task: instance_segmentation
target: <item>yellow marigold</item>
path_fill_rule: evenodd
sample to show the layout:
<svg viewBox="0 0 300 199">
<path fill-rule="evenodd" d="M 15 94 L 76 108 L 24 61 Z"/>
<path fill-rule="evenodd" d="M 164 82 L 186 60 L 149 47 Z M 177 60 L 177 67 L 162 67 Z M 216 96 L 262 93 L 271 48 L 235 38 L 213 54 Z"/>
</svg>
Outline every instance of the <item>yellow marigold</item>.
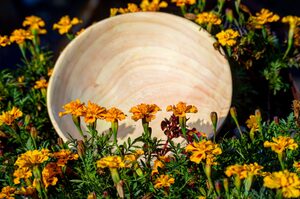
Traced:
<svg viewBox="0 0 300 199">
<path fill-rule="evenodd" d="M 55 186 L 58 181 L 58 178 L 55 176 L 62 174 L 61 166 L 60 168 L 56 163 L 52 162 L 46 165 L 42 172 L 42 177 L 43 183 L 45 187 L 46 188 L 51 185 L 51 186 Z"/>
<path fill-rule="evenodd" d="M 259 128 L 256 117 L 254 116 L 256 115 L 250 115 L 249 119 L 246 121 L 247 127 L 254 130 L 254 131 L 258 131 L 259 129 Z"/>
<path fill-rule="evenodd" d="M 255 28 L 260 29 L 264 24 L 278 21 L 280 18 L 280 17 L 267 9 L 264 9 L 264 8 L 258 13 L 256 13 L 256 16 L 251 16 L 249 19 L 250 22 Z"/>
<path fill-rule="evenodd" d="M 137 161 L 137 156 L 134 154 L 128 154 L 124 156 L 123 163 L 124 163 L 124 167 L 128 168 L 132 166 L 132 162 L 133 163 Z"/>
<path fill-rule="evenodd" d="M 298 146 L 297 142 L 296 144 L 293 138 L 288 137 L 280 136 L 278 138 L 274 137 L 272 138 L 273 142 L 265 141 L 264 143 L 264 147 L 271 147 L 271 150 L 279 154 L 283 153 L 286 149 L 294 150 L 299 147 Z"/>
<path fill-rule="evenodd" d="M 260 171 L 264 168 L 256 163 L 252 164 L 252 163 L 251 164 L 237 165 L 239 164 L 232 165 L 227 167 L 225 173 L 228 177 L 235 175 L 239 177 L 239 179 L 244 179 L 250 176 L 258 175 L 262 175 L 262 171 Z"/>
<path fill-rule="evenodd" d="M 117 8 L 110 8 L 110 17 L 117 15 L 119 9 Z"/>
<path fill-rule="evenodd" d="M 97 161 L 97 167 L 100 168 L 104 168 L 108 167 L 109 168 L 124 168 L 125 166 L 125 164 L 120 156 L 106 156 L 108 157 L 104 157 Z"/>
<path fill-rule="evenodd" d="M 4 198 L 9 199 L 14 199 L 16 189 L 14 187 L 6 186 L 4 187 L 3 187 L 0 193 L 0 198 L 3 199 L 1 198 L 6 199 Z"/>
<path fill-rule="evenodd" d="M 145 104 L 143 103 L 141 104 L 131 108 L 129 112 L 132 113 L 133 113 L 132 119 L 135 121 L 139 120 L 140 119 L 144 119 L 147 121 L 145 122 L 150 122 L 155 119 L 155 115 L 158 111 L 162 111 L 161 110 L 156 104 Z"/>
<path fill-rule="evenodd" d="M 192 5 L 196 3 L 196 0 L 173 0 L 170 2 L 175 3 L 176 3 L 176 6 L 181 7 L 187 5 Z"/>
<path fill-rule="evenodd" d="M 10 41 L 8 37 L 8 36 L 5 35 L 3 36 L 0 35 L 0 46 L 2 47 L 6 47 L 4 46 L 10 45 L 11 42 Z"/>
<path fill-rule="evenodd" d="M 41 79 L 36 81 L 34 87 L 34 89 L 40 89 L 47 88 L 48 87 L 48 83 L 47 83 L 46 79 L 42 79 L 44 78 Z"/>
<path fill-rule="evenodd" d="M 300 162 L 294 162 L 293 167 L 297 170 L 295 171 L 300 172 Z"/>
<path fill-rule="evenodd" d="M 212 156 L 219 155 L 223 152 L 222 151 L 218 144 L 214 144 L 212 141 L 203 139 L 199 142 L 195 142 L 195 141 L 191 144 L 187 145 L 185 149 L 186 152 L 192 152 L 192 155 L 190 156 L 190 160 L 198 164 L 202 161 L 206 159 L 207 159 L 206 164 L 207 164 L 211 165 L 215 163 L 211 162 L 214 160 Z"/>
<path fill-rule="evenodd" d="M 52 76 L 54 68 L 50 68 L 49 70 L 48 68 L 48 73 L 47 74 L 49 77 Z"/>
<path fill-rule="evenodd" d="M 300 197 L 300 180 L 296 173 L 292 173 L 286 170 L 283 171 L 275 172 L 272 173 L 272 174 L 265 177 L 264 178 L 264 186 L 268 188 L 275 189 L 280 189 L 282 193 L 285 198 L 295 198 Z"/>
<path fill-rule="evenodd" d="M 15 120 L 16 119 L 20 117 L 22 117 L 23 114 L 18 108 L 14 107 L 9 111 L 3 112 L 2 113 L 0 116 L 0 124 L 12 125 L 12 124 Z"/>
<path fill-rule="evenodd" d="M 154 188 L 158 189 L 160 188 L 169 187 L 173 184 L 174 184 L 175 181 L 176 180 L 168 175 L 160 175 L 159 178 L 156 179 L 155 182 Z"/>
<path fill-rule="evenodd" d="M 158 170 L 158 168 L 164 168 L 164 166 L 165 166 L 163 162 L 158 159 L 157 158 L 154 162 L 152 170 L 151 175 L 155 175 L 159 173 Z"/>
<path fill-rule="evenodd" d="M 236 44 L 236 39 L 239 35 L 238 31 L 235 31 L 231 29 L 228 29 L 224 31 L 223 30 L 216 35 L 217 38 L 219 42 L 222 46 L 232 46 Z"/>
<path fill-rule="evenodd" d="M 19 76 L 17 79 L 18 83 L 23 83 L 25 79 L 25 77 L 23 76 Z"/>
<path fill-rule="evenodd" d="M 203 12 L 199 14 L 198 14 L 196 19 L 195 21 L 199 24 L 210 24 L 217 25 L 221 24 L 221 19 L 218 17 L 219 16 L 211 12 Z"/>
<path fill-rule="evenodd" d="M 109 122 L 113 122 L 120 121 L 124 120 L 126 117 L 126 115 L 120 110 L 114 107 L 112 108 L 111 108 L 108 110 L 107 111 L 104 115 L 104 119 Z"/>
<path fill-rule="evenodd" d="M 300 17 L 294 16 L 288 15 L 290 16 L 283 17 L 282 20 L 283 23 L 288 23 L 290 25 L 290 29 L 295 30 L 298 25 L 299 27 L 300 23 Z"/>
<path fill-rule="evenodd" d="M 140 5 L 140 7 L 142 10 L 143 11 L 159 11 L 161 7 L 162 8 L 166 8 L 168 6 L 167 2 L 159 0 L 152 0 L 151 2 L 148 0 L 143 0 Z"/>
<path fill-rule="evenodd" d="M 60 112 L 59 115 L 61 118 L 64 115 L 69 114 L 79 117 L 79 116 L 83 116 L 85 107 L 83 102 L 82 104 L 79 99 L 74 100 L 76 101 L 71 101 L 71 102 L 63 106 L 64 112 Z"/>
<path fill-rule="evenodd" d="M 29 26 L 29 29 L 33 31 L 37 31 L 38 34 L 45 34 L 48 32 L 44 29 L 41 29 L 45 26 L 45 22 L 39 17 L 33 15 L 31 16 L 26 17 L 24 21 L 23 22 L 23 27 Z"/>
<path fill-rule="evenodd" d="M 10 41 L 13 42 L 15 42 L 20 45 L 24 43 L 26 39 L 32 40 L 33 38 L 33 36 L 31 32 L 23 29 L 18 29 L 13 31 L 10 37 Z"/>
<path fill-rule="evenodd" d="M 166 111 L 172 111 L 175 116 L 180 117 L 186 117 L 186 113 L 197 113 L 198 111 L 196 107 L 192 105 L 188 105 L 187 107 L 186 103 L 182 102 L 179 102 L 176 106 L 174 105 L 169 105 L 166 109 Z"/>
<path fill-rule="evenodd" d="M 31 167 L 42 163 L 48 160 L 51 155 L 48 149 L 43 149 L 41 150 L 36 150 L 28 151 L 24 153 L 19 156 L 15 163 L 15 165 L 19 166 L 20 168 L 25 167 Z"/>
<path fill-rule="evenodd" d="M 82 21 L 75 17 L 71 20 L 69 16 L 67 15 L 61 18 L 59 22 L 54 24 L 53 27 L 54 31 L 55 29 L 59 29 L 58 30 L 61 35 L 69 33 L 70 29 L 75 25 L 82 23 Z"/>
<path fill-rule="evenodd" d="M 294 37 L 294 44 L 297 48 L 298 47 L 300 46 L 300 28 L 296 28 L 295 30 Z"/>
<path fill-rule="evenodd" d="M 63 167 L 64 166 L 67 164 L 68 160 L 77 160 L 79 156 L 80 155 L 72 153 L 69 149 L 61 149 L 60 151 L 56 152 L 53 153 L 53 157 L 57 159 L 58 159 L 56 164 L 59 166 Z"/>
<path fill-rule="evenodd" d="M 15 194 L 26 196 L 32 195 L 36 190 L 34 187 L 30 186 L 26 187 L 22 187 L 19 189 L 15 191 Z"/>
<path fill-rule="evenodd" d="M 127 6 L 127 8 L 119 8 L 118 11 L 120 14 L 130 13 L 142 11 L 140 9 L 136 4 L 132 3 L 128 3 Z"/>
<path fill-rule="evenodd" d="M 76 32 L 76 36 L 77 36 L 84 32 L 86 30 L 83 28 L 81 29 L 80 30 Z"/>
<path fill-rule="evenodd" d="M 105 112 L 106 114 L 106 110 L 105 108 L 98 105 L 89 101 L 87 106 L 84 110 L 83 114 L 85 122 L 89 124 L 95 123 L 96 119 L 103 119 L 104 117 Z"/>
<path fill-rule="evenodd" d="M 21 167 L 14 171 L 13 176 L 15 177 L 14 180 L 14 184 L 20 184 L 20 179 L 27 179 L 31 177 L 32 175 L 32 174 L 31 170 L 27 167 Z"/>
<path fill-rule="evenodd" d="M 135 154 L 138 156 L 140 156 L 144 154 L 144 151 L 140 149 L 139 149 L 135 151 Z"/>
</svg>

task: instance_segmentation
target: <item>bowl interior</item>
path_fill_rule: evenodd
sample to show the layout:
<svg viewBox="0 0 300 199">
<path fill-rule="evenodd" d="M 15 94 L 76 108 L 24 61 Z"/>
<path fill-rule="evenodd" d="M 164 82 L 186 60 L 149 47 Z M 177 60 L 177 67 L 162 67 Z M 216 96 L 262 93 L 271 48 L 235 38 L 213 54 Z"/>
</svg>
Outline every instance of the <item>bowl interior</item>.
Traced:
<svg viewBox="0 0 300 199">
<path fill-rule="evenodd" d="M 63 110 L 61 107 L 72 100 L 79 99 L 86 104 L 89 100 L 107 108 L 114 106 L 119 108 L 127 114 L 127 120 L 120 122 L 118 138 L 122 140 L 139 136 L 142 132 L 141 121 L 136 122 L 131 120 L 129 110 L 132 106 L 142 103 L 155 103 L 163 110 L 158 113 L 156 119 L 150 123 L 154 136 L 163 139 L 164 135 L 160 127 L 160 122 L 165 118 L 169 118 L 172 113 L 164 111 L 167 105 L 176 104 L 181 101 L 194 105 L 198 108 L 198 113 L 189 115 L 188 125 L 211 135 L 212 129 L 209 112 L 216 111 L 219 117 L 219 127 L 223 122 L 230 107 L 232 92 L 232 84 L 230 68 L 226 59 L 213 47 L 214 39 L 205 31 L 199 30 L 199 26 L 186 19 L 173 15 L 162 13 L 141 12 L 121 15 L 106 19 L 91 26 L 69 44 L 61 54 L 57 62 L 49 84 L 47 100 L 50 118 L 57 132 L 65 141 L 69 139 L 69 133 L 73 138 L 81 139 L 69 115 L 59 118 L 58 113 Z M 97 126 L 99 132 L 107 130 L 111 124 L 99 120 Z M 81 125 L 85 128 L 85 124 Z"/>
</svg>

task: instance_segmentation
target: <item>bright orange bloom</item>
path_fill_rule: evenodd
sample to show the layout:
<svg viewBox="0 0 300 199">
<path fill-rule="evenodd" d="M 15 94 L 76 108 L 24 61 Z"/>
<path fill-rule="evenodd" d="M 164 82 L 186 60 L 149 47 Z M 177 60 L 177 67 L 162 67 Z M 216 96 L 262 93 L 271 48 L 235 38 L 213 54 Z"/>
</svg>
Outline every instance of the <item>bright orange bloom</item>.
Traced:
<svg viewBox="0 0 300 199">
<path fill-rule="evenodd" d="M 26 167 L 32 167 L 36 165 L 38 165 L 48 160 L 51 155 L 48 149 L 44 149 L 40 150 L 36 150 L 28 151 L 24 153 L 19 156 L 15 163 L 15 165 L 19 166 L 19 168 Z"/>
<path fill-rule="evenodd" d="M 64 112 L 60 112 L 59 115 L 60 117 L 64 115 L 69 114 L 79 117 L 79 116 L 83 116 L 85 108 L 84 105 L 84 103 L 81 103 L 79 99 L 74 100 L 76 101 L 71 101 L 71 102 L 63 106 L 63 107 L 65 110 Z"/>
<path fill-rule="evenodd" d="M 173 184 L 174 184 L 175 181 L 176 180 L 168 175 L 160 175 L 160 177 L 156 179 L 155 183 L 154 188 L 158 189 L 160 188 L 169 187 Z"/>
<path fill-rule="evenodd" d="M 42 79 L 44 78 L 41 79 L 36 81 L 34 87 L 34 89 L 40 89 L 47 88 L 48 87 L 48 83 L 47 83 L 46 79 Z"/>
<path fill-rule="evenodd" d="M 108 110 L 107 111 L 104 115 L 104 119 L 109 122 L 113 122 L 120 121 L 124 120 L 126 117 L 126 115 L 120 110 L 114 107 Z"/>
<path fill-rule="evenodd" d="M 199 14 L 198 14 L 196 19 L 195 21 L 199 24 L 210 24 L 217 25 L 221 24 L 222 21 L 221 20 L 217 15 L 211 12 L 203 12 Z"/>
<path fill-rule="evenodd" d="M 250 115 L 249 119 L 246 121 L 247 127 L 254 130 L 254 131 L 258 131 L 259 129 L 259 128 L 256 117 L 254 116 L 256 115 Z"/>
<path fill-rule="evenodd" d="M 68 160 L 77 160 L 79 156 L 78 154 L 73 154 L 70 150 L 66 149 L 61 149 L 60 151 L 56 152 L 53 153 L 53 157 L 59 160 L 57 162 L 56 164 L 61 167 L 65 166 L 67 164 Z"/>
<path fill-rule="evenodd" d="M 3 36 L 0 35 L 0 46 L 2 47 L 6 47 L 4 46 L 10 45 L 11 42 L 10 41 L 8 37 L 8 36 L 5 35 Z"/>
<path fill-rule="evenodd" d="M 297 170 L 295 171 L 300 172 L 300 162 L 294 162 L 293 167 Z"/>
<path fill-rule="evenodd" d="M 272 138 L 273 142 L 265 141 L 264 143 L 264 147 L 271 147 L 272 151 L 277 152 L 275 153 L 282 154 L 286 149 L 295 150 L 297 147 L 298 149 L 298 145 L 293 139 L 289 137 L 279 136 L 278 138 L 274 137 Z"/>
<path fill-rule="evenodd" d="M 32 173 L 30 169 L 28 168 L 30 167 L 22 167 L 18 168 L 18 169 L 14 171 L 13 176 L 15 177 L 14 182 L 14 184 L 20 184 L 20 179 L 27 179 L 31 177 L 32 175 Z"/>
<path fill-rule="evenodd" d="M 91 124 L 95 122 L 97 118 L 98 119 L 103 119 L 106 112 L 106 110 L 105 108 L 98 105 L 89 101 L 87 106 L 84 110 L 83 116 L 86 123 Z"/>
<path fill-rule="evenodd" d="M 22 25 L 23 25 L 23 27 L 29 26 L 29 29 L 33 31 L 37 31 L 38 34 L 45 34 L 48 32 L 44 29 L 42 29 L 45 25 L 45 23 L 40 17 L 34 16 L 33 15 L 31 16 L 26 17 Z"/>
<path fill-rule="evenodd" d="M 0 198 L 3 199 L 1 198 L 6 199 L 14 199 L 16 189 L 12 187 L 8 186 L 4 187 L 3 187 L 0 193 Z"/>
<path fill-rule="evenodd" d="M 170 105 L 165 109 L 168 111 L 172 111 L 175 116 L 180 117 L 186 117 L 186 113 L 197 113 L 198 111 L 196 107 L 192 105 L 188 105 L 187 107 L 186 103 L 183 102 L 179 102 L 176 106 L 174 105 Z"/>
<path fill-rule="evenodd" d="M 239 179 L 244 179 L 250 176 L 259 175 L 263 174 L 262 173 L 261 170 L 264 168 L 256 163 L 253 164 L 249 164 L 239 165 L 238 164 L 232 165 L 227 167 L 225 173 L 228 177 L 235 175 L 239 177 Z"/>
<path fill-rule="evenodd" d="M 139 120 L 140 119 L 145 119 L 147 123 L 148 122 L 153 121 L 151 120 L 155 119 L 155 115 L 158 111 L 162 110 L 155 104 L 145 104 L 143 103 L 141 104 L 131 108 L 129 112 L 133 113 L 132 119 L 135 121 Z"/>
<path fill-rule="evenodd" d="M 15 42 L 20 45 L 24 43 L 26 39 L 32 40 L 33 38 L 33 36 L 31 32 L 23 29 L 18 29 L 13 31 L 11 37 L 10 35 L 10 40 L 11 42 Z"/>
<path fill-rule="evenodd" d="M 55 176 L 62 174 L 61 166 L 60 168 L 56 163 L 52 162 L 50 164 L 49 162 L 43 170 L 42 173 L 42 177 L 43 183 L 45 187 L 46 188 L 51 185 L 51 186 L 55 186 L 58 181 L 58 178 Z"/>
<path fill-rule="evenodd" d="M 104 157 L 97 161 L 97 167 L 100 168 L 104 168 L 108 167 L 109 168 L 124 168 L 125 166 L 125 164 L 120 156 L 106 156 L 108 157 Z"/>
<path fill-rule="evenodd" d="M 152 0 L 151 2 L 148 0 L 143 0 L 140 5 L 140 7 L 142 10 L 143 11 L 159 11 L 161 7 L 162 8 L 166 8 L 168 6 L 167 2 L 158 0 Z"/>
<path fill-rule="evenodd" d="M 3 112 L 0 116 L 0 124 L 2 125 L 3 123 L 7 125 L 12 125 L 12 124 L 15 120 L 16 119 L 22 116 L 23 114 L 18 108 L 14 107 L 9 111 L 5 112 Z"/>
<path fill-rule="evenodd" d="M 187 5 L 192 5 L 196 3 L 196 0 L 173 0 L 170 2 L 175 3 L 176 3 L 176 6 L 181 7 Z"/>
<path fill-rule="evenodd" d="M 71 20 L 69 16 L 67 15 L 61 18 L 59 22 L 54 24 L 53 27 L 54 31 L 55 29 L 59 29 L 58 30 L 61 35 L 69 33 L 70 29 L 75 25 L 82 23 L 82 21 L 75 17 Z"/>
<path fill-rule="evenodd" d="M 264 24 L 278 21 L 280 18 L 280 17 L 267 9 L 264 9 L 264 8 L 258 13 L 256 13 L 256 16 L 252 16 L 249 18 L 250 24 L 254 25 L 255 28 L 260 29 L 262 28 Z"/>
<path fill-rule="evenodd" d="M 219 42 L 222 46 L 232 46 L 236 44 L 236 39 L 239 35 L 240 36 L 238 31 L 235 31 L 231 29 L 226 29 L 228 30 L 223 30 L 217 34 L 216 35 L 217 38 Z"/>
</svg>

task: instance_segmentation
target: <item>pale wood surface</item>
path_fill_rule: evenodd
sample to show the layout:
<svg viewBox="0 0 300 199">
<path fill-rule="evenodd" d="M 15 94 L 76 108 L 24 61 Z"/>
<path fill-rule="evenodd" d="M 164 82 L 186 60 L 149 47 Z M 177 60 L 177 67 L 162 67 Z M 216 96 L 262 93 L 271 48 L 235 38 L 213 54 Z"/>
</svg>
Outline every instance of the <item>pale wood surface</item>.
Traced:
<svg viewBox="0 0 300 199">
<path fill-rule="evenodd" d="M 205 30 L 199 30 L 199 26 L 181 17 L 164 13 L 154 13 L 146 12 L 121 15 L 101 21 L 91 26 L 69 44 L 61 54 L 57 62 L 49 84 L 47 100 L 50 118 L 57 132 L 64 140 L 68 140 L 68 132 L 75 138 L 80 138 L 70 116 L 59 117 L 58 113 L 63 110 L 63 105 L 77 98 L 86 103 L 90 100 L 100 105 L 108 108 L 115 106 L 124 111 L 128 116 L 126 120 L 120 123 L 119 138 L 123 140 L 129 136 L 133 138 L 141 134 L 142 130 L 141 121 L 135 122 L 130 118 L 131 114 L 128 112 L 131 107 L 141 103 L 155 103 L 164 110 L 158 113 L 157 118 L 150 124 L 153 129 L 153 136 L 164 139 L 164 135 L 160 128 L 160 123 L 165 117 L 169 117 L 171 113 L 165 111 L 166 106 L 181 101 L 197 106 L 199 112 L 195 114 L 189 114 L 190 118 L 187 124 L 210 135 L 212 131 L 210 119 L 210 111 L 216 111 L 220 117 L 219 127 L 223 122 L 231 105 L 232 87 L 231 71 L 227 60 L 217 51 L 213 47 L 214 40 Z M 97 126 L 99 131 L 107 130 L 110 124 L 100 121 Z"/>
</svg>

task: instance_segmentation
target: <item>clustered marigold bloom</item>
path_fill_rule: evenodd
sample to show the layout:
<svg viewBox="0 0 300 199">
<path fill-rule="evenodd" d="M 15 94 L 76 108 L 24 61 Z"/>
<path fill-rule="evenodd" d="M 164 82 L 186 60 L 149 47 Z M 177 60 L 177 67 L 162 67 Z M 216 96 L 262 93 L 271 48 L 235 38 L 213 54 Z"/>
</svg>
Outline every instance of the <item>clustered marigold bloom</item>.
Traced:
<svg viewBox="0 0 300 199">
<path fill-rule="evenodd" d="M 146 104 L 142 103 L 142 104 L 132 107 L 129 112 L 133 113 L 133 116 L 131 117 L 134 121 L 138 121 L 139 119 L 143 119 L 147 122 L 150 122 L 155 119 L 155 115 L 158 111 L 162 111 L 161 110 L 156 104 Z"/>
<path fill-rule="evenodd" d="M 35 191 L 36 189 L 34 187 L 30 186 L 26 187 L 22 187 L 19 189 L 15 191 L 15 194 L 26 196 L 32 195 Z"/>
<path fill-rule="evenodd" d="M 59 29 L 58 30 L 61 35 L 69 33 L 70 29 L 75 25 L 82 23 L 81 19 L 80 21 L 77 17 L 75 17 L 71 20 L 69 16 L 68 15 L 61 17 L 61 18 L 59 22 L 54 24 L 53 27 L 54 31 L 55 29 Z"/>
<path fill-rule="evenodd" d="M 259 128 L 256 117 L 255 115 L 250 115 L 249 119 L 246 121 L 247 126 L 249 129 L 253 129 L 254 133 L 255 132 L 259 130 Z"/>
<path fill-rule="evenodd" d="M 105 120 L 109 122 L 115 122 L 124 120 L 126 117 L 126 116 L 122 111 L 117 108 L 113 107 L 113 108 L 108 109 L 105 114 L 103 114 Z"/>
<path fill-rule="evenodd" d="M 161 7 L 162 8 L 166 8 L 168 5 L 169 4 L 165 1 L 157 0 L 152 0 L 150 3 L 149 0 L 143 0 L 140 5 L 141 10 L 144 11 L 159 11 Z"/>
<path fill-rule="evenodd" d="M 292 173 L 287 170 L 283 170 L 285 171 L 273 172 L 272 174 L 265 177 L 264 178 L 264 186 L 268 188 L 281 190 L 282 194 L 285 198 L 296 198 L 300 197 L 300 180 L 296 173 Z"/>
<path fill-rule="evenodd" d="M 46 79 L 42 79 L 44 78 L 41 79 L 36 81 L 34 87 L 34 89 L 43 89 L 48 87 L 48 81 L 47 83 Z"/>
<path fill-rule="evenodd" d="M 164 162 L 165 163 L 170 162 L 170 157 L 168 156 L 159 156 L 158 159 L 155 160 L 153 165 L 151 175 L 155 175 L 159 173 L 158 168 L 164 168 L 165 166 Z"/>
<path fill-rule="evenodd" d="M 196 3 L 196 0 L 173 0 L 170 2 L 175 3 L 176 3 L 176 6 L 181 7 L 187 5 L 192 5 Z"/>
<path fill-rule="evenodd" d="M 18 118 L 22 117 L 23 113 L 18 108 L 14 107 L 9 111 L 3 112 L 2 113 L 0 116 L 0 125 L 4 124 L 3 123 L 7 125 L 12 125 L 14 121 Z"/>
<path fill-rule="evenodd" d="M 228 30 L 223 30 L 217 34 L 216 35 L 217 38 L 219 43 L 223 46 L 232 46 L 236 44 L 236 38 L 241 35 L 239 35 L 238 31 L 234 31 L 233 29 L 226 29 Z"/>
<path fill-rule="evenodd" d="M 84 103 L 80 103 L 82 102 L 78 99 L 77 99 L 73 101 L 72 101 L 69 103 L 63 106 L 64 112 L 59 112 L 59 116 L 62 117 L 63 115 L 70 114 L 77 117 L 82 116 L 83 116 L 85 108 L 84 105 Z"/>
<path fill-rule="evenodd" d="M 214 144 L 212 141 L 203 139 L 199 142 L 194 142 L 186 146 L 185 151 L 188 152 L 192 152 L 192 155 L 190 156 L 190 160 L 198 164 L 202 161 L 205 160 L 207 165 L 215 165 L 216 163 L 214 162 L 216 154 L 217 155 L 219 155 L 223 152 L 222 151 L 218 144 Z"/>
<path fill-rule="evenodd" d="M 106 156 L 108 157 L 104 157 L 97 161 L 97 167 L 100 168 L 104 169 L 105 168 L 124 168 L 125 166 L 125 164 L 120 156 Z"/>
<path fill-rule="evenodd" d="M 290 29 L 294 32 L 296 28 L 296 27 L 300 25 L 300 17 L 294 16 L 288 15 L 290 16 L 286 16 L 282 18 L 282 22 L 284 23 L 288 23 L 290 25 Z"/>
<path fill-rule="evenodd" d="M 155 181 L 154 189 L 155 187 L 156 189 L 163 188 L 167 188 L 171 186 L 173 183 L 174 185 L 175 179 L 171 177 L 168 175 L 160 175 Z"/>
<path fill-rule="evenodd" d="M 25 180 L 31 177 L 32 177 L 32 171 L 28 168 L 30 167 L 22 167 L 18 168 L 18 169 L 14 171 L 13 176 L 15 177 L 14 180 L 14 184 L 20 184 L 20 179 L 25 179 Z"/>
<path fill-rule="evenodd" d="M 16 42 L 19 45 L 25 44 L 24 43 L 26 39 L 31 40 L 33 39 L 33 36 L 31 32 L 27 30 L 22 29 L 18 29 L 13 31 L 10 37 L 10 41 L 12 42 Z"/>
<path fill-rule="evenodd" d="M 278 138 L 274 137 L 272 138 L 273 142 L 265 141 L 264 143 L 264 147 L 271 147 L 271 150 L 279 154 L 282 154 L 285 150 L 289 149 L 292 150 L 296 150 L 294 149 L 298 148 L 298 144 L 293 139 L 289 137 L 279 136 Z"/>
<path fill-rule="evenodd" d="M 8 37 L 8 36 L 5 35 L 3 36 L 0 35 L 0 46 L 2 47 L 6 47 L 4 46 L 10 45 L 11 42 L 10 41 Z"/>
<path fill-rule="evenodd" d="M 36 165 L 38 165 L 48 160 L 51 155 L 48 149 L 43 149 L 41 150 L 31 150 L 24 153 L 19 156 L 15 163 L 19 168 L 28 167 L 30 168 Z"/>
<path fill-rule="evenodd" d="M 166 111 L 172 111 L 175 116 L 180 117 L 186 117 L 186 113 L 197 113 L 198 111 L 196 107 L 192 105 L 185 105 L 187 104 L 183 102 L 179 102 L 175 107 L 175 105 L 171 105 L 167 106 Z"/>
<path fill-rule="evenodd" d="M 103 119 L 104 117 L 105 112 L 106 114 L 106 110 L 105 108 L 98 105 L 89 101 L 88 102 L 88 106 L 83 109 L 83 113 L 84 119 L 86 123 L 91 124 L 95 122 L 97 118 L 98 119 Z"/>
<path fill-rule="evenodd" d="M 219 16 L 211 12 L 203 12 L 199 14 L 198 14 L 196 19 L 195 21 L 199 24 L 210 24 L 217 25 L 221 24 L 221 19 L 218 17 Z"/>
<path fill-rule="evenodd" d="M 46 188 L 51 185 L 51 186 L 55 186 L 58 181 L 58 178 L 55 176 L 62 174 L 62 171 L 60 166 L 53 162 L 51 162 L 46 165 L 42 172 L 42 176 L 43 184 L 45 185 L 45 189 Z"/>
<path fill-rule="evenodd" d="M 0 193 L 0 197 L 1 199 L 4 198 L 10 199 L 14 199 L 16 189 L 14 187 L 6 186 L 4 187 L 3 187 Z"/>
<path fill-rule="evenodd" d="M 39 17 L 33 15 L 31 16 L 26 17 L 22 25 L 23 25 L 23 27 L 29 26 L 29 29 L 32 31 L 37 33 L 38 34 L 45 34 L 47 33 L 46 29 L 41 29 L 45 26 L 45 22 Z"/>
<path fill-rule="evenodd" d="M 239 179 L 244 179 L 250 176 L 259 175 L 263 174 L 262 173 L 261 171 L 263 168 L 263 166 L 261 166 L 256 163 L 252 164 L 247 164 L 241 165 L 237 164 L 233 165 L 227 167 L 225 173 L 228 177 L 235 175 L 239 177 Z"/>
<path fill-rule="evenodd" d="M 251 24 L 255 27 L 253 28 L 261 29 L 264 24 L 278 21 L 281 18 L 276 14 L 275 14 L 269 10 L 264 8 L 258 13 L 256 13 L 256 16 L 252 16 L 249 18 L 250 24 Z"/>
<path fill-rule="evenodd" d="M 60 151 L 56 152 L 53 153 L 53 157 L 59 160 L 57 162 L 56 164 L 61 167 L 65 166 L 69 160 L 76 160 L 80 157 L 78 156 L 80 155 L 72 153 L 69 149 L 61 149 Z"/>
<path fill-rule="evenodd" d="M 300 162 L 294 162 L 293 167 L 297 170 L 295 171 L 300 172 Z"/>
</svg>

